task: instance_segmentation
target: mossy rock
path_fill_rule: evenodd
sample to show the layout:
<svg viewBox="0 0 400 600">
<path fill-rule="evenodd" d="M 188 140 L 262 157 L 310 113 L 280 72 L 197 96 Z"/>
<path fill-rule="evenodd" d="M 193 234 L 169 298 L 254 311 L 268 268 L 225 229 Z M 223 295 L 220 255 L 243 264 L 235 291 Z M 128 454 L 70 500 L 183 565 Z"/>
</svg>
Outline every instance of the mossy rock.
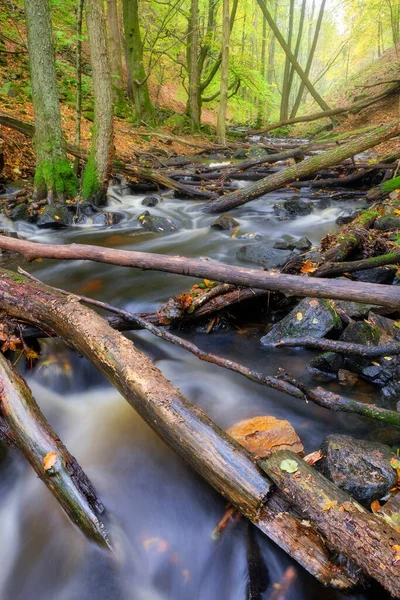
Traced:
<svg viewBox="0 0 400 600">
<path fill-rule="evenodd" d="M 177 134 L 190 133 L 192 130 L 192 123 L 190 118 L 186 115 L 178 114 L 174 114 L 167 119 L 164 123 L 165 127 L 170 128 L 173 132 Z"/>
</svg>

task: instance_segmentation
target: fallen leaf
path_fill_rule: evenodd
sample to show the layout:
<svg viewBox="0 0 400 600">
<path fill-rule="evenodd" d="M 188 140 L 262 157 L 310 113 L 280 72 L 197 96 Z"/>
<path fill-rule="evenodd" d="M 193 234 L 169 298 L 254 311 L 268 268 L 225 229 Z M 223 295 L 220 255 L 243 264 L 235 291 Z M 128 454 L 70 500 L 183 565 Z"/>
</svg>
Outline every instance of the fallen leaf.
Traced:
<svg viewBox="0 0 400 600">
<path fill-rule="evenodd" d="M 321 450 L 317 450 L 307 455 L 304 459 L 311 467 L 313 465 L 317 462 L 323 458 L 323 454 Z"/>
<path fill-rule="evenodd" d="M 337 505 L 337 501 L 334 501 L 328 500 L 325 504 L 322 510 L 325 511 L 327 511 L 331 509 L 331 508 L 335 508 Z"/>
<path fill-rule="evenodd" d="M 44 457 L 43 462 L 43 467 L 45 471 L 47 471 L 52 468 L 55 464 L 57 460 L 57 456 L 56 452 L 52 451 L 51 451 Z"/>
<path fill-rule="evenodd" d="M 286 459 L 281 462 L 280 467 L 281 470 L 289 473 L 293 473 L 297 472 L 298 468 L 298 463 L 294 460 L 290 459 Z"/>
<path fill-rule="evenodd" d="M 318 300 L 314 299 L 312 299 L 309 301 L 309 305 L 313 308 L 317 308 L 319 305 Z"/>
<path fill-rule="evenodd" d="M 301 312 L 297 312 L 296 317 L 298 321 L 304 320 L 303 319 L 303 314 Z"/>
<path fill-rule="evenodd" d="M 380 510 L 381 506 L 379 502 L 379 500 L 374 500 L 371 504 L 371 509 L 374 513 Z"/>
<path fill-rule="evenodd" d="M 313 265 L 312 261 L 309 259 L 308 258 L 300 270 L 301 273 L 306 274 L 314 272 L 317 270 L 317 267 Z"/>
</svg>

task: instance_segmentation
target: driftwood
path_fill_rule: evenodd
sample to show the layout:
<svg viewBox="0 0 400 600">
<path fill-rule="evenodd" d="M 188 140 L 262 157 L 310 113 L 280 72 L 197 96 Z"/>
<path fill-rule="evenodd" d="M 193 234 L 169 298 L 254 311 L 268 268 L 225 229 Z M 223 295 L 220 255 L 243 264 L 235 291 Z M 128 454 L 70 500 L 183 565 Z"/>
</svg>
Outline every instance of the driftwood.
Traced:
<svg viewBox="0 0 400 600">
<path fill-rule="evenodd" d="M 12 272 L 0 270 L 0 307 L 10 315 L 42 327 L 66 340 L 69 344 L 95 364 L 162 439 L 248 518 L 322 582 L 326 584 L 346 588 L 356 580 L 345 571 L 336 573 L 324 541 L 315 532 L 293 517 L 282 512 L 273 502 L 269 505 L 267 498 L 271 490 L 271 484 L 254 463 L 252 455 L 219 428 L 198 408 L 192 405 L 164 378 L 159 369 L 128 340 L 110 328 L 102 317 L 82 305 L 72 296 L 68 298 Z"/>
<path fill-rule="evenodd" d="M 0 235 L 0 248 L 20 253 L 29 262 L 38 258 L 46 258 L 70 260 L 92 260 L 97 262 L 137 268 L 155 270 L 202 278 L 249 287 L 281 292 L 289 295 L 293 295 L 356 301 L 394 308 L 400 308 L 400 290 L 393 286 L 347 281 L 289 275 L 226 265 L 212 261 L 177 256 L 173 257 L 149 253 L 104 248 L 97 246 L 76 244 L 68 245 L 44 244 L 25 241 Z"/>
<path fill-rule="evenodd" d="M 310 176 L 321 169 L 329 167 L 343 160 L 366 150 L 398 135 L 400 131 L 400 124 L 392 124 L 381 127 L 370 133 L 324 153 L 318 156 L 311 157 L 299 163 L 271 175 L 247 187 L 225 196 L 211 201 L 203 207 L 205 212 L 225 212 L 242 205 L 260 196 L 285 186 L 298 179 Z"/>
<path fill-rule="evenodd" d="M 1 395 L 0 399 L 1 417 L 12 437 L 14 445 L 20 449 L 39 477 L 49 489 L 71 519 L 85 535 L 100 545 L 111 548 L 110 541 L 99 516 L 105 511 L 91 483 L 75 459 L 68 451 L 45 419 L 25 382 L 0 352 L 0 379 Z M 44 461 L 45 457 L 54 458 L 54 465 L 48 468 Z"/>
<path fill-rule="evenodd" d="M 326 351 L 331 351 L 348 355 L 365 356 L 363 357 L 375 358 L 388 355 L 395 355 L 400 353 L 400 342 L 395 342 L 386 345 L 372 346 L 365 345 L 326 339 L 322 339 L 311 337 L 300 337 L 296 338 L 284 338 L 277 342 L 271 343 L 269 347 L 303 347 L 314 348 Z"/>
<path fill-rule="evenodd" d="M 291 451 L 279 450 L 267 459 L 259 463 L 268 475 L 293 503 L 300 508 L 303 512 L 328 539 L 334 548 L 339 552 L 354 556 L 358 565 L 371 577 L 377 580 L 396 598 L 400 598 L 400 536 L 395 530 L 368 511 L 347 494 L 338 488 Z M 291 468 L 286 467 L 288 461 Z"/>
</svg>

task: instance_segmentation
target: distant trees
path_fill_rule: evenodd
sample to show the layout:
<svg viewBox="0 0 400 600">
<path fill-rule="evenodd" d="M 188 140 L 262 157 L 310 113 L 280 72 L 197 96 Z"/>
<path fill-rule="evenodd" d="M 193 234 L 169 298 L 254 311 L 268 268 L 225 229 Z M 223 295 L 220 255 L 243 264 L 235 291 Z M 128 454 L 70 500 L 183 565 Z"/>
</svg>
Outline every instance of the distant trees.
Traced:
<svg viewBox="0 0 400 600">
<path fill-rule="evenodd" d="M 33 104 L 35 123 L 35 137 L 34 142 L 36 162 L 34 185 L 34 198 L 39 199 L 46 198 L 50 204 L 57 198 L 61 200 L 75 196 L 78 188 L 78 182 L 63 148 L 63 136 L 61 126 L 61 119 L 57 87 L 53 36 L 49 0 L 25 0 L 25 10 L 26 18 Z"/>
</svg>

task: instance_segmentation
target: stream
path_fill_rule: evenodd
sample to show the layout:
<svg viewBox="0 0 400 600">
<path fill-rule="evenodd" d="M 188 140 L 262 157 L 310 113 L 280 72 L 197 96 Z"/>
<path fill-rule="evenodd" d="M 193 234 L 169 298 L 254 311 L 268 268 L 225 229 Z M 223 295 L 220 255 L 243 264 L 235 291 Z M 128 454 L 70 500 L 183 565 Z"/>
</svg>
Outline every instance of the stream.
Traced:
<svg viewBox="0 0 400 600">
<path fill-rule="evenodd" d="M 249 595 L 247 557 L 249 529 L 243 519 L 229 526 L 216 542 L 211 534 L 225 511 L 225 501 L 179 459 L 155 435 L 123 399 L 88 362 L 56 340 L 44 340 L 42 359 L 32 372 L 21 368 L 44 414 L 92 480 L 109 513 L 109 527 L 116 549 L 114 557 L 94 546 L 74 526 L 22 456 L 13 451 L 2 457 L 0 487 L 0 562 L 0 600 L 240 600 L 269 598 L 288 566 L 293 564 L 297 576 L 285 596 L 285 600 L 338 599 L 363 599 L 376 597 L 376 589 L 347 595 L 323 587 L 257 530 L 253 531 L 268 573 L 268 590 L 258 595 Z M 55 232 L 0 217 L 0 229 L 17 230 L 20 236 L 36 242 L 87 243 L 127 249 L 210 258 L 221 262 L 244 265 L 236 257 L 237 248 L 252 241 L 239 238 L 243 232 L 256 235 L 272 246 L 284 234 L 308 237 L 315 245 L 328 232 L 336 230 L 335 219 L 363 205 L 362 194 L 343 201 L 336 192 L 331 207 L 292 220 L 279 221 L 272 211 L 272 204 L 294 195 L 292 191 L 275 193 L 244 206 L 232 213 L 241 225 L 237 237 L 208 227 L 217 217 L 200 213 L 200 202 L 165 198 L 150 213 L 171 218 L 179 224 L 179 232 L 164 236 L 143 231 L 137 217 L 146 209 L 141 203 L 144 196 L 121 195 L 119 188 L 110 188 L 110 206 L 106 209 L 122 214 L 120 224 L 102 228 L 89 224 Z M 200 360 L 190 354 L 144 331 L 128 334 L 183 394 L 225 429 L 243 419 L 264 414 L 290 420 L 303 442 L 307 453 L 315 450 L 326 434 L 341 433 L 383 441 L 383 427 L 354 415 L 330 412 L 311 404 L 303 403 Z M 20 265 L 48 284 L 91 296 L 133 312 L 154 311 L 170 297 L 190 288 L 197 280 L 171 274 L 148 272 L 81 261 L 58 262 L 46 260 L 29 264 L 16 255 L 4 255 L 1 266 L 13 269 Z M 236 330 L 183 334 L 203 349 L 231 358 L 272 376 L 280 366 L 309 383 L 306 366 L 316 352 L 296 349 L 264 349 L 259 341 L 266 328 L 254 314 L 249 317 L 249 326 Z M 357 388 L 357 398 L 366 400 L 380 393 L 367 385 Z M 318 200 L 324 196 L 302 189 L 301 198 Z M 380 599 L 386 597 L 379 588 Z"/>
</svg>

